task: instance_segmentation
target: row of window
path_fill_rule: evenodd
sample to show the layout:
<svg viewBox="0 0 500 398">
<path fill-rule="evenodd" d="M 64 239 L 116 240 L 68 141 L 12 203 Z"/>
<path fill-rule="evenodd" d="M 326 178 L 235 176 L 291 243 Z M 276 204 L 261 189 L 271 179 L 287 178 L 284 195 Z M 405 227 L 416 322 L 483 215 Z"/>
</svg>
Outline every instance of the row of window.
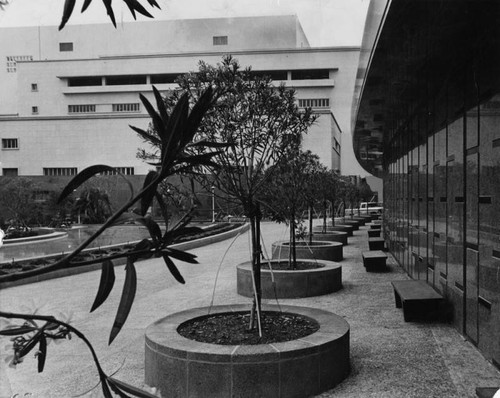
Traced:
<svg viewBox="0 0 500 398">
<path fill-rule="evenodd" d="M 330 107 L 330 102 L 329 98 L 316 98 L 312 99 L 298 99 L 298 106 L 301 108 L 325 108 L 325 109 Z M 75 104 L 73 105 L 68 105 L 68 113 L 72 114 L 79 113 L 96 113 L 96 104 Z M 140 103 L 124 103 L 122 104 L 112 104 L 112 112 L 116 113 L 123 112 L 140 112 Z M 32 114 L 37 115 L 39 112 L 38 106 L 32 106 Z M 2 146 L 3 149 L 8 149 L 6 148 Z"/>
<path fill-rule="evenodd" d="M 67 83 L 69 87 L 105 86 L 126 85 L 143 85 L 148 84 L 148 76 L 151 84 L 174 84 L 180 73 L 171 73 L 169 74 L 134 75 L 98 76 L 91 76 L 69 77 Z M 330 74 L 329 69 L 306 69 L 302 70 L 292 70 L 290 74 L 291 80 L 313 80 L 330 79 Z M 263 70 L 261 71 L 252 71 L 252 75 L 257 76 L 268 76 L 273 80 L 288 80 L 288 70 Z"/>
<path fill-rule="evenodd" d="M 6 56 L 6 64 L 7 72 L 10 73 L 15 73 L 17 70 L 17 62 L 24 61 L 33 61 L 33 56 L 29 55 L 22 55 L 18 56 Z"/>
<path fill-rule="evenodd" d="M 19 148 L 18 143 L 18 139 L 16 138 L 4 138 L 6 139 L 2 139 L 2 149 L 6 150 L 11 149 L 17 149 Z"/>
<path fill-rule="evenodd" d="M 77 174 L 77 168 L 75 167 L 67 168 L 64 167 L 60 168 L 43 168 L 43 176 L 73 176 Z M 135 175 L 134 167 L 117 167 L 115 172 L 105 172 L 100 175 L 115 175 L 119 173 L 126 175 Z M 3 168 L 2 171 L 3 176 L 8 177 L 13 177 L 18 176 L 18 168 Z"/>
<path fill-rule="evenodd" d="M 96 113 L 96 104 L 76 104 L 74 105 L 68 105 L 68 113 L 72 114 L 77 113 Z M 112 104 L 112 112 L 140 112 L 140 103 L 126 103 L 124 104 Z M 40 112 L 38 106 L 32 106 L 31 114 L 36 115 Z M 2 149 L 5 149 L 2 145 Z"/>
<path fill-rule="evenodd" d="M 96 113 L 96 104 L 77 104 L 75 105 L 68 105 L 68 113 Z M 140 112 L 140 103 L 123 103 L 121 104 L 112 104 L 112 112 Z"/>
<path fill-rule="evenodd" d="M 315 98 L 313 99 L 299 99 L 298 102 L 300 108 L 304 108 L 308 107 L 313 108 L 329 108 L 330 104 L 330 102 L 329 98 Z"/>
</svg>

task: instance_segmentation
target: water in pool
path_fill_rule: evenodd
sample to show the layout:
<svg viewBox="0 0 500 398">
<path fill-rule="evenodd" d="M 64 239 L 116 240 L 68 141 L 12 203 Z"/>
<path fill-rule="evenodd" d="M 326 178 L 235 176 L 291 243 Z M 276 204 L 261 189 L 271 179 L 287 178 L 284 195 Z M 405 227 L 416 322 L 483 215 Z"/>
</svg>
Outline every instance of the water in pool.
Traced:
<svg viewBox="0 0 500 398">
<path fill-rule="evenodd" d="M 81 243 L 87 239 L 100 226 L 85 226 L 67 230 L 68 235 L 60 238 L 49 240 L 34 241 L 21 244 L 4 244 L 0 249 L 0 262 L 12 261 L 12 259 L 19 260 L 24 258 L 28 258 L 52 254 L 65 253 L 71 252 Z M 143 239 L 149 237 L 147 229 L 141 226 L 132 225 L 112 227 L 108 229 L 97 239 L 88 246 L 91 247 L 100 247 L 114 244 L 131 242 Z"/>
</svg>

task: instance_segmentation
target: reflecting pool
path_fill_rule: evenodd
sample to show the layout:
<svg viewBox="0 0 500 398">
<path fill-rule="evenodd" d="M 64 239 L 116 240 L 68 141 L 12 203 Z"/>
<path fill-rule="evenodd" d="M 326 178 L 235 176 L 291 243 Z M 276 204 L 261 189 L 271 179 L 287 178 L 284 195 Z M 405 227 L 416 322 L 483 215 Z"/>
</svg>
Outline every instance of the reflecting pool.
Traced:
<svg viewBox="0 0 500 398">
<path fill-rule="evenodd" d="M 4 262 L 21 259 L 53 254 L 66 253 L 70 252 L 83 242 L 99 228 L 99 226 L 84 226 L 67 230 L 67 236 L 48 240 L 33 241 L 20 244 L 4 244 L 0 249 L 0 262 Z M 143 239 L 149 237 L 147 229 L 141 226 L 133 225 L 111 227 L 103 232 L 101 236 L 89 245 L 89 247 L 100 247 L 115 244 L 131 242 Z"/>
</svg>

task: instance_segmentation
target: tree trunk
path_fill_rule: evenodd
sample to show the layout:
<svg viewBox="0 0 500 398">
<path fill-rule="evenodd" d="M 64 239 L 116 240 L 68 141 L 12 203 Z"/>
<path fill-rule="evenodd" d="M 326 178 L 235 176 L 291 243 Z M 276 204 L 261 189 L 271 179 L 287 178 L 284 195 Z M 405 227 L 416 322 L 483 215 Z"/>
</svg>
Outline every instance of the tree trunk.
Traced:
<svg viewBox="0 0 500 398">
<path fill-rule="evenodd" d="M 257 204 L 249 216 L 250 220 L 251 232 L 252 256 L 252 266 L 254 279 L 255 291 L 250 319 L 249 329 L 253 329 L 255 324 L 255 316 L 261 314 L 261 261 L 260 263 L 261 256 L 260 233 L 260 210 Z M 260 326 L 260 319 L 257 320 Z"/>
<path fill-rule="evenodd" d="M 312 209 L 313 211 L 311 204 L 309 207 L 309 244 L 312 244 L 313 236 L 313 226 Z"/>
<path fill-rule="evenodd" d="M 323 214 L 323 230 L 322 228 L 323 233 L 326 233 L 327 221 L 327 202 L 325 199 L 323 202 L 324 211 Z M 332 207 L 332 212 L 333 210 L 333 205 Z"/>
<path fill-rule="evenodd" d="M 295 218 L 293 215 L 293 222 L 292 220 L 293 227 L 291 231 L 292 235 L 291 252 L 292 250 L 292 269 L 296 269 L 296 246 L 295 227 Z"/>
</svg>

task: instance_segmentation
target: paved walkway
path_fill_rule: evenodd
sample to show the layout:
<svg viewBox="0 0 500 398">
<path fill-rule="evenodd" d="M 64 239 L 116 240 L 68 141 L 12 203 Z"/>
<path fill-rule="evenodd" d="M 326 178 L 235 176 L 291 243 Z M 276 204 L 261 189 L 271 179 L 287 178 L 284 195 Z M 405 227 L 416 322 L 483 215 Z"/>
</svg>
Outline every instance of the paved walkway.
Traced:
<svg viewBox="0 0 500 398">
<path fill-rule="evenodd" d="M 351 374 L 342 384 L 318 397 L 437 397 L 456 398 L 474 397 L 475 386 L 500 386 L 500 374 L 477 350 L 449 325 L 436 323 L 404 323 L 401 310 L 395 308 L 391 280 L 408 278 L 390 256 L 389 261 L 390 273 L 367 273 L 362 265 L 361 253 L 368 249 L 366 226 L 349 238 L 349 245 L 344 247 L 343 276 L 343 290 L 329 295 L 302 299 L 281 300 L 282 303 L 322 308 L 343 316 L 351 325 Z M 123 267 L 117 268 L 115 287 L 107 302 L 92 314 L 88 313 L 98 286 L 100 275 L 98 271 L 6 289 L 0 291 L 0 308 L 7 311 L 21 311 L 23 305 L 46 306 L 38 313 L 53 313 L 52 309 L 74 312 L 72 323 L 86 334 L 94 345 L 107 373 L 117 372 L 115 377 L 138 386 L 144 386 L 144 330 L 151 323 L 167 314 L 196 306 L 206 306 L 211 302 L 215 278 L 224 253 L 228 250 L 221 267 L 215 291 L 215 304 L 250 303 L 250 299 L 236 295 L 236 274 L 235 265 L 249 259 L 248 232 L 237 239 L 229 250 L 231 240 L 192 250 L 198 257 L 200 265 L 177 263 L 187 283 L 182 286 L 173 280 L 162 261 L 157 259 L 137 263 L 138 285 L 136 300 L 123 330 L 110 347 L 107 342 L 119 299 L 124 276 Z M 49 346 L 45 371 L 38 375 L 35 359 L 31 355 L 14 370 L 6 367 L 3 359 L 5 355 L 4 342 L 0 342 L 0 398 L 16 394 L 32 393 L 31 398 L 65 398 L 81 394 L 93 387 L 98 380 L 91 356 L 84 345 L 76 338 L 61 344 Z M 268 252 L 273 241 L 286 239 L 287 233 L 284 226 L 264 222 L 263 233 Z"/>
</svg>

